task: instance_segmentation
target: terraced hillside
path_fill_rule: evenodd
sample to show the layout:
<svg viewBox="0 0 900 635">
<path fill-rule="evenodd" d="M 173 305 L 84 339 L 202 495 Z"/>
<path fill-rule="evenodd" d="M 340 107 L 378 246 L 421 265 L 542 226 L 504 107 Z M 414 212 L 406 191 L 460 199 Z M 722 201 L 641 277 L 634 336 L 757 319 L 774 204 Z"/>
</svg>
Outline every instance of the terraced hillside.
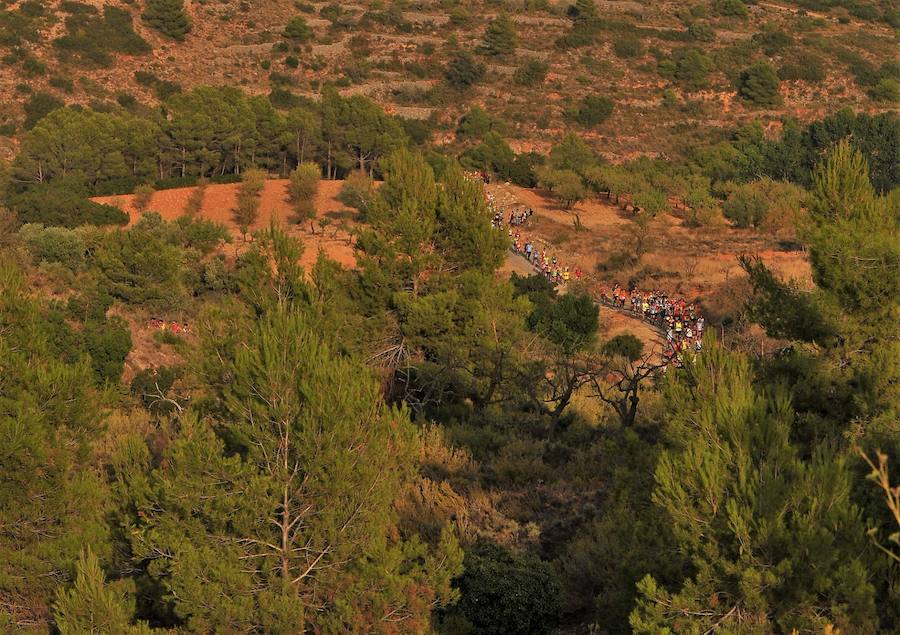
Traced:
<svg viewBox="0 0 900 635">
<path fill-rule="evenodd" d="M 181 89 L 210 84 L 239 86 L 251 94 L 270 94 L 275 104 L 286 108 L 303 96 L 315 98 L 327 82 L 346 94 L 364 93 L 403 118 L 429 120 L 424 130 L 438 144 L 456 143 L 453 131 L 460 116 L 476 103 L 491 113 L 514 149 L 544 151 L 568 129 L 576 130 L 611 160 L 624 159 L 640 154 L 674 156 L 692 142 L 710 141 L 744 122 L 760 120 L 772 132 L 786 116 L 809 122 L 848 105 L 859 111 L 877 112 L 897 108 L 900 68 L 896 60 L 896 3 L 861 0 L 816 0 L 746 3 L 736 0 L 686 2 L 582 1 L 575 3 L 532 0 L 323 3 L 250 0 L 188 0 L 181 11 L 180 1 L 26 0 L 6 4 L 0 12 L 0 146 L 7 157 L 14 152 L 16 140 L 45 113 L 63 103 L 89 105 L 96 109 L 146 109 Z"/>
</svg>

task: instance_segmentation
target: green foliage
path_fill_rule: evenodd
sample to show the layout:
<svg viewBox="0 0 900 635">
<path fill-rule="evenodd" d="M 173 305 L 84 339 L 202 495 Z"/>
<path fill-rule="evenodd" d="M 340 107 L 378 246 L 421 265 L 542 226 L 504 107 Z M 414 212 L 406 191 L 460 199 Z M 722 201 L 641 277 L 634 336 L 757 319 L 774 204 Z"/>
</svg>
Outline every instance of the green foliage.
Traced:
<svg viewBox="0 0 900 635">
<path fill-rule="evenodd" d="M 789 397 L 782 391 L 756 388 L 748 360 L 708 341 L 703 354 L 669 383 L 666 398 L 670 414 L 666 432 L 673 446 L 659 458 L 653 499 L 692 565 L 678 584 L 666 589 L 649 575 L 637 586 L 642 596 L 630 622 L 637 633 L 660 632 L 668 628 L 703 630 L 711 627 L 741 630 L 757 626 L 766 630 L 820 630 L 826 626 L 871 628 L 875 625 L 874 594 L 862 556 L 866 530 L 858 509 L 850 500 L 850 473 L 844 460 L 823 446 L 807 456 L 789 440 L 794 414 Z"/>
<path fill-rule="evenodd" d="M 100 431 L 101 419 L 89 365 L 73 350 L 66 351 L 74 358 L 67 362 L 50 344 L 55 324 L 48 319 L 48 313 L 31 298 L 28 283 L 15 267 L 5 262 L 0 267 L 0 359 L 4 370 L 0 377 L 0 461 L 4 466 L 0 478 L 0 560 L 4 561 L 0 585 L 0 595 L 17 598 L 16 603 L 6 604 L 0 610 L 0 623 L 8 630 L 18 630 L 15 624 L 46 624 L 50 602 L 58 585 L 65 584 L 80 550 L 90 546 L 100 553 L 108 553 L 108 530 L 104 521 L 108 492 L 90 463 L 89 447 Z"/>
<path fill-rule="evenodd" d="M 562 202 L 566 209 L 570 209 L 575 204 L 587 198 L 589 190 L 584 186 L 581 176 L 572 169 L 556 169 L 549 167 L 543 167 L 538 169 L 537 173 L 540 185 L 551 192 Z"/>
<path fill-rule="evenodd" d="M 180 251 L 154 232 L 136 228 L 130 231 L 118 231 L 110 233 L 94 257 L 103 285 L 113 297 L 132 304 L 142 304 L 153 307 L 177 305 L 182 292 L 180 280 L 182 262 Z"/>
<path fill-rule="evenodd" d="M 814 83 L 823 82 L 826 76 L 824 60 L 818 56 L 811 54 L 801 53 L 794 57 L 788 58 L 778 69 L 778 75 L 781 80 L 799 80 Z"/>
<path fill-rule="evenodd" d="M 457 137 L 461 139 L 484 139 L 489 132 L 495 131 L 499 133 L 502 131 L 503 123 L 499 120 L 492 116 L 479 106 L 473 106 L 460 120 L 456 132 Z"/>
<path fill-rule="evenodd" d="M 444 75 L 447 82 L 451 87 L 457 90 L 464 90 L 469 88 L 480 82 L 485 73 L 485 67 L 481 64 L 470 54 L 466 52 L 461 52 L 454 55 L 448 63 Z"/>
<path fill-rule="evenodd" d="M 514 54 L 517 42 L 517 38 L 514 25 L 508 14 L 501 12 L 498 16 L 489 22 L 482 44 L 478 49 L 480 53 L 491 56 L 501 58 Z"/>
<path fill-rule="evenodd" d="M 114 63 L 112 54 L 143 55 L 151 51 L 150 45 L 134 31 L 131 13 L 124 9 L 110 5 L 103 6 L 102 17 L 93 6 L 74 2 L 68 2 L 61 5 L 69 14 L 65 19 L 66 33 L 53 41 L 53 45 L 62 61 L 79 61 L 87 65 L 107 67 Z"/>
<path fill-rule="evenodd" d="M 71 589 L 59 591 L 54 607 L 54 621 L 61 635 L 76 635 L 87 632 L 96 633 L 119 633 L 123 635 L 149 635 L 151 629 L 144 623 L 132 624 L 132 616 L 135 610 L 134 601 L 112 586 L 107 584 L 96 555 L 88 547 L 79 556 L 76 568 L 76 576 L 74 585 Z"/>
<path fill-rule="evenodd" d="M 616 336 L 607 341 L 603 347 L 605 354 L 624 357 L 631 361 L 635 361 L 641 358 L 644 349 L 643 342 L 635 336 L 629 333 L 625 333 Z"/>
<path fill-rule="evenodd" d="M 306 162 L 299 165 L 290 175 L 288 186 L 288 196 L 294 208 L 294 222 L 300 223 L 314 219 L 316 212 L 315 205 L 321 174 L 319 166 L 314 163 Z"/>
<path fill-rule="evenodd" d="M 719 15 L 730 17 L 746 18 L 749 13 L 745 4 L 742 0 L 714 0 L 712 4 L 713 10 Z"/>
<path fill-rule="evenodd" d="M 304 42 L 310 39 L 312 35 L 312 31 L 308 25 L 304 17 L 299 15 L 292 17 L 287 24 L 282 34 L 284 38 L 296 42 Z"/>
<path fill-rule="evenodd" d="M 589 128 L 595 127 L 607 120 L 612 114 L 614 107 L 613 102 L 609 99 L 605 97 L 593 95 L 584 96 L 575 116 L 576 120 L 582 125 Z"/>
<path fill-rule="evenodd" d="M 184 0 L 147 0 L 142 18 L 148 25 L 174 40 L 181 42 L 191 30 L 192 26 L 185 9 Z"/>
<path fill-rule="evenodd" d="M 371 630 L 383 615 L 396 608 L 427 625 L 431 605 L 452 596 L 448 581 L 460 572 L 461 555 L 449 533 L 436 545 L 427 545 L 415 536 L 396 536 L 392 500 L 411 477 L 415 434 L 406 413 L 383 404 L 378 383 L 366 367 L 353 358 L 336 355 L 333 341 L 312 318 L 283 306 L 257 321 L 244 321 L 232 348 L 218 334 L 229 322 L 213 322 L 214 330 L 204 335 L 205 363 L 217 378 L 229 373 L 235 378 L 214 386 L 222 438 L 194 417 L 182 418 L 182 432 L 165 451 L 166 461 L 152 470 L 145 455 L 121 474 L 130 506 L 128 538 L 133 561 L 152 581 L 157 601 L 170 602 L 175 614 L 193 630 L 265 629 L 284 632 L 306 627 L 329 632 Z M 172 555 L 164 561 L 147 557 L 161 550 Z M 238 449 L 238 455 L 226 447 L 226 439 Z M 340 603 L 324 601 L 339 596 Z"/>
<path fill-rule="evenodd" d="M 19 235 L 36 263 L 60 263 L 74 271 L 80 269 L 85 261 L 86 246 L 84 238 L 79 231 L 60 227 L 45 227 L 40 224 L 24 224 L 19 231 Z"/>
<path fill-rule="evenodd" d="M 595 340 L 599 324 L 599 311 L 589 294 L 564 294 L 553 301 L 537 302 L 533 311 L 528 318 L 528 324 L 531 329 L 540 333 L 569 354 L 590 347 Z"/>
<path fill-rule="evenodd" d="M 92 368 L 100 381 L 118 382 L 124 369 L 124 362 L 132 346 L 131 332 L 126 322 L 121 318 L 116 317 L 102 322 L 91 322 L 85 325 L 83 333 L 86 351 L 90 354 Z"/>
<path fill-rule="evenodd" d="M 256 168 L 250 168 L 243 173 L 240 185 L 238 189 L 236 206 L 231 217 L 245 235 L 250 227 L 256 223 L 259 215 L 260 196 L 265 185 L 266 173 Z"/>
<path fill-rule="evenodd" d="M 58 109 L 64 107 L 64 103 L 51 94 L 40 91 L 32 94 L 30 98 L 25 102 L 24 107 L 26 117 L 23 126 L 26 130 L 31 130 L 44 117 L 53 111 Z"/>
<path fill-rule="evenodd" d="M 351 173 L 343 182 L 338 198 L 341 202 L 365 215 L 375 198 L 375 189 L 373 179 L 364 172 L 357 171 Z"/>
<path fill-rule="evenodd" d="M 36 223 L 48 226 L 75 227 L 82 225 L 126 225 L 129 217 L 118 208 L 93 202 L 87 199 L 85 190 L 77 184 L 60 181 L 55 183 L 33 187 L 23 193 L 12 196 L 9 201 L 10 206 L 16 213 L 21 223 Z"/>
<path fill-rule="evenodd" d="M 618 38 L 614 41 L 613 46 L 614 53 L 619 57 L 625 59 L 630 59 L 640 57 L 644 54 L 644 49 L 642 41 L 635 37 L 627 37 Z"/>
<path fill-rule="evenodd" d="M 516 70 L 513 77 L 516 84 L 527 87 L 531 87 L 543 84 L 546 78 L 549 68 L 548 64 L 538 59 L 530 58 L 523 62 Z"/>
<path fill-rule="evenodd" d="M 559 581 L 550 567 L 533 556 L 518 556 L 498 545 L 482 542 L 467 552 L 464 561 L 465 572 L 458 582 L 462 597 L 454 611 L 463 617 L 475 632 L 493 635 L 509 635 L 523 633 L 550 633 L 558 622 L 560 613 L 559 599 Z"/>
<path fill-rule="evenodd" d="M 779 92 L 780 80 L 776 71 L 772 65 L 766 62 L 757 62 L 741 72 L 737 85 L 739 95 L 755 105 L 766 106 L 776 105 L 782 101 Z"/>
<path fill-rule="evenodd" d="M 708 85 L 708 76 L 714 67 L 713 60 L 697 48 L 681 48 L 674 51 L 671 58 L 659 63 L 659 72 L 665 77 L 672 78 L 690 90 L 698 90 L 704 88 Z"/>
</svg>

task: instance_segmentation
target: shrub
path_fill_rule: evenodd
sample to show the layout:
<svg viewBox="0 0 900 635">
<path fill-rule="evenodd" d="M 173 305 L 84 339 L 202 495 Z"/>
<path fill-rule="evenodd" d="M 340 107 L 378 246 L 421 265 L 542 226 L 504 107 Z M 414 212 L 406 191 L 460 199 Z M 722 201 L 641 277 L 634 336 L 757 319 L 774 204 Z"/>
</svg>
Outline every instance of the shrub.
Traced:
<svg viewBox="0 0 900 635">
<path fill-rule="evenodd" d="M 466 552 L 464 563 L 465 571 L 458 581 L 461 597 L 459 603 L 447 613 L 459 615 L 474 628 L 474 632 L 496 635 L 549 632 L 558 622 L 560 614 L 560 584 L 551 567 L 534 556 L 519 556 L 498 545 L 482 542 Z"/>
<path fill-rule="evenodd" d="M 197 180 L 194 188 L 188 198 L 184 211 L 184 215 L 190 218 L 196 217 L 202 210 L 205 199 L 205 196 L 209 183 L 208 179 L 202 177 Z"/>
<path fill-rule="evenodd" d="M 755 183 L 747 183 L 733 186 L 723 206 L 723 214 L 737 226 L 743 228 L 758 226 L 765 217 L 769 207 L 769 200 L 762 188 Z"/>
<path fill-rule="evenodd" d="M 643 43 L 635 37 L 627 36 L 616 39 L 613 45 L 613 49 L 616 55 L 621 58 L 634 58 L 642 56 L 644 51 Z"/>
<path fill-rule="evenodd" d="M 152 198 L 155 191 L 152 185 L 148 184 L 143 184 L 134 189 L 132 201 L 132 206 L 137 213 L 142 214 L 148 210 Z"/>
<path fill-rule="evenodd" d="M 303 162 L 290 175 L 288 186 L 288 196 L 294 208 L 294 215 L 292 220 L 298 224 L 315 218 L 316 212 L 315 201 L 321 176 L 321 171 L 318 165 L 312 162 Z"/>
<path fill-rule="evenodd" d="M 896 103 L 900 102 L 900 82 L 891 78 L 882 78 L 875 87 L 868 92 L 872 100 L 889 103 Z"/>
<path fill-rule="evenodd" d="M 484 77 L 485 71 L 485 67 L 475 60 L 473 56 L 466 52 L 459 52 L 449 62 L 445 70 L 445 79 L 450 86 L 458 90 L 464 90 L 478 83 Z"/>
<path fill-rule="evenodd" d="M 807 53 L 803 53 L 792 59 L 786 61 L 778 70 L 778 75 L 781 80 L 796 80 L 807 81 L 813 83 L 818 83 L 824 80 L 826 75 L 824 60 L 818 56 Z"/>
<path fill-rule="evenodd" d="M 375 193 L 374 182 L 365 171 L 354 171 L 347 176 L 341 188 L 338 198 L 341 202 L 349 207 L 358 210 L 364 217 L 375 197 Z"/>
<path fill-rule="evenodd" d="M 776 54 L 789 46 L 793 43 L 793 38 L 788 34 L 779 30 L 766 30 L 752 36 L 751 41 L 761 47 L 764 53 L 770 56 Z"/>
<path fill-rule="evenodd" d="M 719 15 L 731 17 L 747 17 L 748 13 L 746 5 L 740 0 L 714 0 L 713 5 L 713 10 Z"/>
<path fill-rule="evenodd" d="M 600 124 L 609 118 L 612 114 L 614 107 L 613 102 L 607 98 L 601 96 L 589 95 L 583 99 L 577 113 L 576 118 L 579 123 L 586 127 L 594 127 Z"/>
<path fill-rule="evenodd" d="M 704 22 L 695 22 L 688 27 L 688 34 L 692 40 L 703 42 L 713 42 L 716 38 L 716 33 L 712 26 Z"/>
<path fill-rule="evenodd" d="M 250 226 L 255 223 L 258 217 L 260 204 L 259 197 L 265 185 L 266 174 L 261 170 L 252 167 L 243 173 L 241 183 L 238 188 L 237 203 L 236 207 L 233 211 L 233 219 L 245 236 Z"/>
<path fill-rule="evenodd" d="M 180 375 L 180 370 L 173 368 L 162 366 L 158 368 L 146 368 L 136 374 L 131 383 L 130 390 L 131 394 L 140 400 L 144 408 L 154 415 L 165 415 L 175 411 L 177 400 L 168 397 L 168 393 Z"/>
<path fill-rule="evenodd" d="M 778 104 L 780 100 L 779 90 L 780 80 L 774 68 L 768 62 L 760 61 L 747 68 L 741 73 L 737 83 L 738 94 L 745 99 L 757 105 L 765 106 Z"/>
<path fill-rule="evenodd" d="M 191 24 L 185 9 L 183 0 L 147 0 L 142 18 L 150 26 L 176 41 L 183 41 L 185 37 L 191 30 Z"/>
<path fill-rule="evenodd" d="M 644 347 L 643 342 L 631 333 L 616 335 L 604 344 L 604 351 L 607 355 L 616 356 L 621 356 L 631 361 L 635 361 L 641 358 Z"/>
<path fill-rule="evenodd" d="M 514 80 L 516 84 L 523 86 L 533 86 L 542 84 L 545 80 L 549 67 L 546 63 L 534 58 L 530 58 L 518 67 L 514 74 Z"/>
<path fill-rule="evenodd" d="M 73 183 L 68 183 L 63 180 L 58 180 L 52 183 L 37 185 L 20 194 L 10 197 L 9 205 L 17 215 L 21 223 L 40 223 L 46 226 L 74 227 L 85 224 L 98 225 L 126 225 L 129 219 L 123 211 L 113 206 L 95 203 L 86 198 L 86 193 L 83 188 Z"/>
<path fill-rule="evenodd" d="M 35 92 L 24 105 L 25 115 L 26 115 L 23 127 L 27 130 L 31 129 L 45 116 L 56 109 L 64 107 L 64 103 L 51 94 L 44 92 Z"/>
<path fill-rule="evenodd" d="M 110 381 L 114 382 L 120 380 L 124 367 L 124 362 L 132 346 L 131 333 L 125 320 L 116 316 L 103 321 L 89 322 L 85 325 L 83 333 L 85 348 L 91 357 L 91 366 L 100 382 Z"/>
<path fill-rule="evenodd" d="M 19 231 L 19 236 L 31 255 L 35 263 L 61 263 L 69 269 L 75 271 L 83 265 L 85 257 L 85 243 L 81 234 L 76 230 L 60 227 L 45 227 L 40 224 L 25 224 Z"/>
<path fill-rule="evenodd" d="M 111 53 L 122 53 L 130 55 L 142 55 L 150 52 L 152 47 L 133 30 L 132 16 L 127 10 L 109 5 L 104 6 L 102 18 L 94 7 L 74 2 L 67 2 L 60 6 L 70 14 L 65 20 L 66 34 L 52 42 L 64 62 L 74 59 L 97 66 L 110 66 L 113 61 Z"/>
<path fill-rule="evenodd" d="M 283 37 L 294 42 L 305 42 L 311 37 L 312 32 L 304 17 L 299 15 L 293 17 L 287 24 L 282 34 Z"/>
</svg>

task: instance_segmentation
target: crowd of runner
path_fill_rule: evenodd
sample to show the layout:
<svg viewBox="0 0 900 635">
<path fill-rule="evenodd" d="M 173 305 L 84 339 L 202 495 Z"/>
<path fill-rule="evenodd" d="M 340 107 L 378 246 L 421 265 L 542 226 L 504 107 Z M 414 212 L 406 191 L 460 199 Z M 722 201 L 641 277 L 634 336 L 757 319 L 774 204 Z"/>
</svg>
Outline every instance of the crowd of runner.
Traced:
<svg viewBox="0 0 900 635">
<path fill-rule="evenodd" d="M 706 325 L 703 317 L 696 306 L 682 298 L 671 298 L 663 291 L 642 291 L 635 288 L 627 289 L 616 283 L 611 290 L 605 288 L 600 291 L 600 302 L 610 307 L 629 311 L 652 325 L 665 334 L 666 340 L 666 348 L 665 355 L 670 358 L 679 358 L 683 352 L 699 352 L 702 348 L 703 331 Z"/>
</svg>

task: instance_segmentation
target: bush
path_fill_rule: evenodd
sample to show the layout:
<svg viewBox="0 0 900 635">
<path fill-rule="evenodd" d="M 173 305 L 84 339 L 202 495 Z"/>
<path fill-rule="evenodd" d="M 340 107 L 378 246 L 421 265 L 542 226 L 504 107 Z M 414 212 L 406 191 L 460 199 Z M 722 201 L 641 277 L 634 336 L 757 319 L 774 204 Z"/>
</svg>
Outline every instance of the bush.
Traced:
<svg viewBox="0 0 900 635">
<path fill-rule="evenodd" d="M 291 172 L 288 185 L 288 196 L 294 208 L 293 222 L 300 223 L 313 220 L 316 214 L 315 200 L 318 192 L 321 170 L 317 164 L 312 162 L 304 162 Z"/>
<path fill-rule="evenodd" d="M 185 9 L 183 0 L 147 0 L 142 18 L 150 26 L 176 41 L 183 41 L 191 29 L 191 24 Z"/>
<path fill-rule="evenodd" d="M 89 64 L 106 67 L 112 65 L 113 59 L 110 53 L 122 53 L 130 55 L 144 55 L 152 50 L 148 43 L 134 31 L 131 14 L 127 10 L 109 5 L 104 6 L 102 18 L 94 7 L 76 2 L 67 2 L 60 6 L 70 14 L 65 20 L 66 34 L 52 42 L 64 62 L 74 58 Z"/>
<path fill-rule="evenodd" d="M 761 61 L 752 65 L 741 73 L 737 83 L 738 94 L 745 99 L 757 105 L 764 106 L 776 105 L 781 102 L 779 92 L 780 80 L 774 68 L 767 62 Z"/>
<path fill-rule="evenodd" d="M 82 235 L 76 230 L 60 227 L 45 227 L 40 224 L 24 224 L 19 231 L 19 236 L 31 255 L 36 264 L 45 263 L 60 263 L 69 269 L 74 271 L 79 269 L 84 263 L 85 257 L 85 242 Z"/>
<path fill-rule="evenodd" d="M 758 226 L 765 217 L 769 207 L 769 200 L 762 188 L 753 183 L 734 185 L 723 206 L 723 214 L 738 227 L 745 228 Z"/>
<path fill-rule="evenodd" d="M 607 355 L 616 356 L 621 356 L 631 361 L 635 361 L 641 358 L 644 347 L 643 342 L 638 338 L 631 334 L 622 334 L 614 337 L 605 343 L 604 347 L 604 351 Z"/>
<path fill-rule="evenodd" d="M 642 56 L 644 51 L 643 43 L 635 37 L 625 36 L 614 40 L 613 49 L 616 55 L 621 58 L 634 58 Z"/>
<path fill-rule="evenodd" d="M 747 17 L 748 13 L 746 5 L 740 0 L 714 0 L 713 5 L 713 10 L 719 15 L 730 17 Z"/>
<path fill-rule="evenodd" d="M 595 127 L 608 119 L 612 114 L 614 107 L 613 102 L 607 98 L 600 96 L 588 95 L 583 100 L 577 112 L 576 118 L 579 123 L 586 127 Z"/>
<path fill-rule="evenodd" d="M 375 197 L 375 190 L 373 181 L 365 171 L 354 171 L 347 176 L 341 188 L 338 198 L 341 202 L 349 207 L 358 210 L 364 217 Z"/>
<path fill-rule="evenodd" d="M 153 415 L 162 415 L 172 413 L 176 408 L 176 404 L 161 397 L 169 398 L 167 394 L 180 374 L 178 369 L 162 366 L 158 368 L 146 368 L 136 374 L 131 383 L 130 390 L 131 394 L 139 399 L 144 407 Z"/>
<path fill-rule="evenodd" d="M 713 42 L 716 38 L 715 30 L 708 24 L 704 22 L 695 22 L 688 27 L 688 34 L 692 40 L 700 42 Z"/>
<path fill-rule="evenodd" d="M 659 70 L 663 76 L 672 78 L 690 90 L 698 90 L 707 86 L 709 73 L 713 70 L 714 64 L 712 59 L 696 48 L 684 48 L 674 51 L 672 59 L 660 61 Z"/>
<path fill-rule="evenodd" d="M 86 323 L 83 331 L 85 348 L 91 357 L 91 366 L 100 382 L 110 381 L 115 382 L 119 380 L 124 368 L 124 362 L 132 346 L 131 333 L 125 320 L 116 316 L 106 320 Z"/>
<path fill-rule="evenodd" d="M 35 92 L 24 105 L 24 108 L 26 117 L 23 126 L 26 130 L 30 130 L 45 116 L 56 109 L 64 107 L 65 104 L 50 93 L 42 92 Z"/>
<path fill-rule="evenodd" d="M 455 89 L 460 90 L 466 89 L 476 84 L 483 79 L 485 72 L 485 67 L 481 64 L 470 54 L 466 52 L 460 52 L 453 57 L 449 62 L 445 70 L 445 78 L 448 84 Z"/>
<path fill-rule="evenodd" d="M 210 182 L 205 178 L 201 178 L 197 180 L 194 188 L 190 194 L 184 210 L 184 215 L 190 218 L 196 217 L 202 210 L 205 199 L 206 191 Z"/>
<path fill-rule="evenodd" d="M 764 53 L 769 56 L 774 55 L 791 45 L 794 39 L 788 34 L 779 30 L 766 30 L 752 36 L 751 41 L 761 47 Z"/>
<path fill-rule="evenodd" d="M 520 66 L 516 70 L 513 78 L 515 83 L 521 86 L 533 86 L 542 84 L 545 80 L 549 67 L 546 63 L 534 58 L 527 60 Z"/>
<path fill-rule="evenodd" d="M 896 103 L 900 102 L 900 82 L 891 78 L 882 78 L 874 88 L 869 91 L 869 95 L 873 100 L 888 103 Z"/>
<path fill-rule="evenodd" d="M 824 80 L 826 75 L 825 70 L 825 64 L 823 59 L 813 54 L 804 53 L 796 57 L 785 62 L 778 70 L 778 75 L 781 80 L 797 80 L 818 83 Z"/>
<path fill-rule="evenodd" d="M 147 211 L 155 191 L 152 185 L 148 184 L 143 184 L 134 189 L 132 201 L 132 206 L 137 213 L 141 214 Z"/>
<path fill-rule="evenodd" d="M 287 24 L 282 34 L 284 38 L 298 43 L 307 41 L 311 37 L 312 32 L 304 17 L 299 15 L 293 17 Z"/>
<path fill-rule="evenodd" d="M 462 617 L 478 634 L 497 635 L 550 632 L 558 622 L 560 614 L 560 584 L 551 567 L 534 556 L 518 556 L 498 545 L 490 543 L 480 543 L 466 553 L 464 563 L 465 571 L 458 581 L 461 597 L 458 604 L 447 612 L 445 619 L 454 616 Z"/>
<path fill-rule="evenodd" d="M 95 203 L 86 198 L 86 193 L 80 185 L 58 180 L 52 183 L 37 185 L 20 194 L 10 197 L 9 204 L 21 223 L 38 223 L 49 226 L 74 227 L 87 224 L 96 225 L 126 225 L 130 217 L 121 210 L 112 206 Z"/>
</svg>

